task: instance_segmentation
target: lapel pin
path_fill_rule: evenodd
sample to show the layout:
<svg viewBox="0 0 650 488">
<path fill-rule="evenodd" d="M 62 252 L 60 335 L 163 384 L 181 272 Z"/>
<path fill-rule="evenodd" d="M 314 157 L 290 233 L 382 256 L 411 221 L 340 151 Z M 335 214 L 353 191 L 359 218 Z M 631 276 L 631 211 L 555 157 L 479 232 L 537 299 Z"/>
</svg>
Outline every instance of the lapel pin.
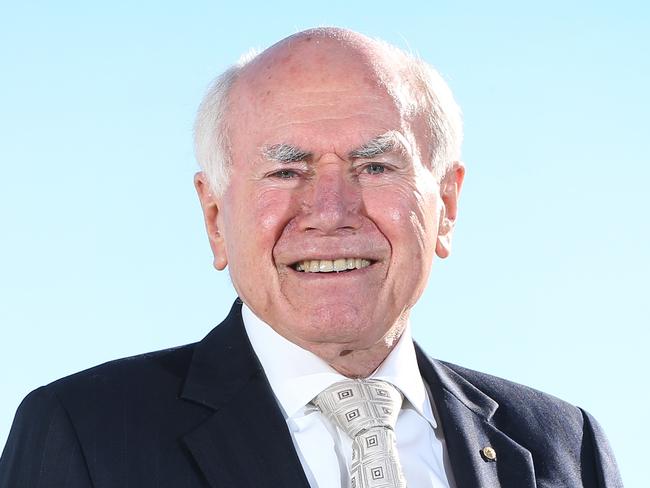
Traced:
<svg viewBox="0 0 650 488">
<path fill-rule="evenodd" d="M 490 462 L 494 462 L 497 460 L 497 456 L 496 452 L 492 447 L 488 446 L 487 446 L 480 450 L 482 456 L 485 461 Z"/>
</svg>

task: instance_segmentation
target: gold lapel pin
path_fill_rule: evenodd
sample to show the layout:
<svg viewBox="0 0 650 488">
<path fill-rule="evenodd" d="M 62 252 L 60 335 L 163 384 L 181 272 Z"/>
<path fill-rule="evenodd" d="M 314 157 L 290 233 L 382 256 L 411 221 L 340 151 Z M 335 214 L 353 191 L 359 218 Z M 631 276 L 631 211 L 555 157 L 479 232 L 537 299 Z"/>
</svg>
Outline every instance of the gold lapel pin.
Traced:
<svg viewBox="0 0 650 488">
<path fill-rule="evenodd" d="M 492 447 L 488 446 L 487 446 L 480 450 L 482 457 L 483 457 L 485 461 L 491 462 L 495 462 L 497 460 L 497 456 L 496 452 Z"/>
</svg>

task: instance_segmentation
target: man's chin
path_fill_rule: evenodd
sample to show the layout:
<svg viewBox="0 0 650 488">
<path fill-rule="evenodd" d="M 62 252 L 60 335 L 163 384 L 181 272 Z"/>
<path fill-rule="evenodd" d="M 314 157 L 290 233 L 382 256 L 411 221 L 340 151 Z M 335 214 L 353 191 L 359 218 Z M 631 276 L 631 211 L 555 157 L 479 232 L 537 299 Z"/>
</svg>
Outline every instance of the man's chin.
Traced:
<svg viewBox="0 0 650 488">
<path fill-rule="evenodd" d="M 301 341 L 320 345 L 324 347 L 329 344 L 334 348 L 342 351 L 348 349 L 358 350 L 371 348 L 381 341 L 388 331 L 392 328 L 392 324 L 385 323 L 371 316 L 357 313 L 353 310 L 346 310 L 342 307 L 338 310 L 328 310 L 324 312 L 319 310 L 294 318 L 292 325 L 286 324 L 296 332 L 295 336 Z"/>
</svg>

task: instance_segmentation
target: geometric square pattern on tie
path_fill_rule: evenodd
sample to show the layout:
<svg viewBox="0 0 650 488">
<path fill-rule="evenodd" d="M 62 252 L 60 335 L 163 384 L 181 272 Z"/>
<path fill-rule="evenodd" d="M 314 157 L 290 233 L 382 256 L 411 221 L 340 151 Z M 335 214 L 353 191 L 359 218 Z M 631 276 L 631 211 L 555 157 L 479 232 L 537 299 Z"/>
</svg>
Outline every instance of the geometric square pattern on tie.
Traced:
<svg viewBox="0 0 650 488">
<path fill-rule="evenodd" d="M 352 458 L 350 466 L 350 488 L 405 488 L 406 484 L 401 468 L 397 451 L 394 427 L 402 405 L 403 397 L 400 391 L 388 382 L 371 379 L 355 379 L 335 383 L 319 394 L 312 402 L 336 425 L 352 439 Z"/>
</svg>

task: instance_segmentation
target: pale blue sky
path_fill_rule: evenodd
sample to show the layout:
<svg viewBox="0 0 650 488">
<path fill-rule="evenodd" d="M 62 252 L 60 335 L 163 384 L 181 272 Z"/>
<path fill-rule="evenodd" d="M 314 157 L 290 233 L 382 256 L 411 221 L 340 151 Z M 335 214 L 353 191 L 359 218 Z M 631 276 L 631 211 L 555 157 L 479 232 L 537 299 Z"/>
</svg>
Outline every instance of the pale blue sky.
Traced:
<svg viewBox="0 0 650 488">
<path fill-rule="evenodd" d="M 4 445 L 15 409 L 26 392 L 59 377 L 111 359 L 199 340 L 223 317 L 235 295 L 226 274 L 214 271 L 192 182 L 194 166 L 190 131 L 195 109 L 210 79 L 250 47 L 263 47 L 302 28 L 329 24 L 352 28 L 417 52 L 443 72 L 463 109 L 467 128 L 463 155 L 468 168 L 453 255 L 435 263 L 428 290 L 413 314 L 414 336 L 433 356 L 534 386 L 585 408 L 597 417 L 611 439 L 627 486 L 644 486 L 649 429 L 648 354 L 650 247 L 648 141 L 650 99 L 649 10 L 644 2 L 540 2 L 528 7 L 519 2 L 340 2 L 187 2 L 121 2 L 23 1 L 19 5 L 0 1 L 0 387 L 0 445 Z"/>
</svg>

